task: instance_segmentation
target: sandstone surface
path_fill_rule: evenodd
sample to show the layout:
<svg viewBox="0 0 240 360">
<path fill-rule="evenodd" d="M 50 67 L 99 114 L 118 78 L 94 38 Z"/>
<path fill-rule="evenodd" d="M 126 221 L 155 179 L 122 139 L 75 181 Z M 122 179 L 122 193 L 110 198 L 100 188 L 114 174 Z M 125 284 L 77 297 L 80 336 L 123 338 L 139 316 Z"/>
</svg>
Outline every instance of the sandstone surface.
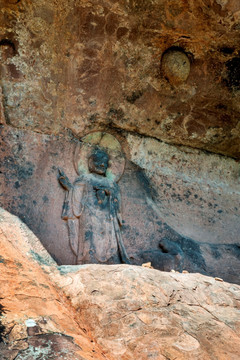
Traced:
<svg viewBox="0 0 240 360">
<path fill-rule="evenodd" d="M 84 135 L 90 132 L 103 130 L 117 137 L 126 156 L 126 169 L 119 184 L 123 201 L 122 239 L 134 265 L 151 261 L 157 269 L 198 271 L 211 275 L 219 275 L 228 281 L 239 282 L 240 253 L 239 204 L 240 189 L 238 160 L 240 152 L 239 119 L 240 69 L 239 45 L 240 25 L 240 6 L 238 0 L 182 0 L 178 2 L 170 0 L 92 0 L 51 2 L 44 0 L 1 0 L 0 12 L 0 206 L 21 218 L 31 229 L 59 264 L 74 264 L 75 258 L 69 246 L 66 223 L 60 218 L 64 194 L 57 181 L 58 166 L 64 168 L 72 182 L 76 177 L 73 162 L 74 147 Z"/>
<path fill-rule="evenodd" d="M 18 217 L 32 230 L 36 237 L 16 218 L 0 209 L 0 252 L 1 290 L 0 311 L 3 315 L 0 336 L 3 328 L 6 343 L 0 343 L 0 352 L 5 359 L 32 360 L 33 352 L 43 360 L 50 358 L 85 359 L 200 359 L 239 359 L 239 287 L 202 276 L 207 274 L 240 285 L 240 206 L 240 121 L 240 4 L 239 0 L 60 0 L 0 0 L 0 206 Z M 68 224 L 61 216 L 65 194 L 58 181 L 58 169 L 64 169 L 72 184 L 76 178 L 75 150 L 85 135 L 95 131 L 104 131 L 119 140 L 125 160 L 125 168 L 119 183 L 122 202 L 121 212 L 123 220 L 120 233 L 132 266 L 150 262 L 154 269 L 199 272 L 203 275 L 163 273 L 152 269 L 118 265 L 111 267 L 100 266 L 71 267 L 77 260 L 69 245 Z"/>
<path fill-rule="evenodd" d="M 119 1 L 111 0 L 74 1 L 70 0 L 51 2 L 44 0 L 23 0 L 17 1 L 1 0 L 0 27 L 1 78 L 0 82 L 4 96 L 3 101 L 7 122 L 13 126 L 48 133 L 61 133 L 70 128 L 78 137 L 89 131 L 103 129 L 119 129 L 149 136 L 175 144 L 182 144 L 235 157 L 240 157 L 239 138 L 239 78 L 240 70 L 239 43 L 240 5 L 238 0 L 181 0 L 177 2 L 172 0 L 123 0 Z M 166 53 L 176 50 L 187 57 L 189 76 L 184 76 L 180 67 L 176 67 L 175 79 L 184 79 L 180 83 L 171 80 L 162 67 Z M 168 62 L 169 72 L 172 65 Z"/>
<path fill-rule="evenodd" d="M 3 317 L 1 317 L 1 323 L 4 327 L 5 344 L 0 342 L 0 360 L 28 360 L 37 359 L 46 360 L 50 359 L 83 360 L 97 359 L 106 360 L 104 353 L 96 343 L 90 331 L 85 327 L 84 323 L 80 324 L 78 317 L 63 292 L 57 290 L 48 275 L 47 271 L 54 271 L 56 264 L 31 231 L 17 218 L 0 209 L 0 240 L 1 244 L 0 251 L 0 279 L 1 297 L 0 302 L 3 307 Z"/>
<path fill-rule="evenodd" d="M 133 264 L 140 265 L 144 262 L 152 262 L 156 269 L 168 271 L 174 269 L 179 271 L 185 270 L 221 277 L 226 281 L 239 283 L 240 259 L 240 232 L 239 223 L 240 209 L 239 205 L 240 185 L 239 179 L 240 167 L 236 160 L 213 154 L 205 154 L 200 150 L 173 146 L 154 139 L 140 137 L 134 134 L 109 132 L 119 140 L 126 158 L 126 164 L 123 175 L 118 183 L 121 191 L 123 225 L 121 229 L 124 244 Z M 61 216 L 65 193 L 58 181 L 58 168 L 62 168 L 73 183 L 77 176 L 74 164 L 74 153 L 79 140 L 70 134 L 66 136 L 60 136 L 37 134 L 31 131 L 15 129 L 7 125 L 0 127 L 0 206 L 21 218 L 35 234 L 59 265 L 75 264 L 74 256 L 69 245 L 67 224 Z"/>
<path fill-rule="evenodd" d="M 240 229 L 238 219 L 240 215 L 239 201 L 240 197 L 240 166 L 239 162 L 229 158 L 213 154 L 207 154 L 195 149 L 191 149 L 184 147 L 177 147 L 165 144 L 154 139 L 146 138 L 142 138 L 128 133 L 127 138 L 130 150 L 130 159 L 143 170 L 150 182 L 152 187 L 156 190 L 155 194 L 152 198 L 154 208 L 168 224 L 181 234 L 202 243 L 215 244 L 240 244 Z"/>
<path fill-rule="evenodd" d="M 240 286 L 197 274 L 164 273 L 153 269 L 126 265 L 103 266 L 99 265 L 65 266 L 58 267 L 43 247 L 40 242 L 20 220 L 1 209 L 0 216 L 1 259 L 0 263 L 1 273 L 1 303 L 4 307 L 4 312 L 0 319 L 5 328 L 2 333 L 5 343 L 0 343 L 2 359 L 32 360 L 37 358 L 42 360 L 53 359 L 83 360 L 98 359 L 113 360 L 150 359 L 163 360 L 161 359 L 237 360 L 240 355 Z"/>
<path fill-rule="evenodd" d="M 67 295 L 78 312 L 80 319 L 87 321 L 94 335 L 103 348 L 118 359 L 125 360 L 169 359 L 230 360 L 238 359 L 240 355 L 240 304 L 239 299 L 240 287 L 226 283 L 198 274 L 181 274 L 160 272 L 152 269 L 123 265 L 117 266 L 83 265 L 78 269 L 65 266 L 60 268 L 60 272 L 65 275 L 58 278 L 57 282 Z"/>
</svg>

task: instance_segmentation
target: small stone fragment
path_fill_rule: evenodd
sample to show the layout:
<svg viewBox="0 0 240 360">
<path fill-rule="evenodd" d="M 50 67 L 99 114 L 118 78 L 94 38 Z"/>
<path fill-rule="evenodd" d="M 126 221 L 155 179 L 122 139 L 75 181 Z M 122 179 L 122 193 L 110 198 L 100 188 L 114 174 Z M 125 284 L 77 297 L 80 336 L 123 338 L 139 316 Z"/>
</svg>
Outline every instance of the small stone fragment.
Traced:
<svg viewBox="0 0 240 360">
<path fill-rule="evenodd" d="M 12 342 L 17 341 L 23 339 L 27 337 L 27 331 L 26 326 L 25 326 L 22 324 L 16 324 L 12 329 L 8 336 L 8 340 Z"/>
<path fill-rule="evenodd" d="M 142 267 L 148 268 L 152 268 L 150 269 L 154 268 L 151 266 L 151 262 L 147 262 L 149 263 L 144 263 L 143 262 Z"/>
<path fill-rule="evenodd" d="M 215 277 L 215 280 L 221 282 L 223 282 L 223 279 L 219 278 L 220 277 Z"/>
<path fill-rule="evenodd" d="M 29 346 L 27 341 L 21 340 L 19 341 L 15 341 L 11 348 L 13 350 L 17 350 L 19 351 L 28 349 Z"/>
</svg>

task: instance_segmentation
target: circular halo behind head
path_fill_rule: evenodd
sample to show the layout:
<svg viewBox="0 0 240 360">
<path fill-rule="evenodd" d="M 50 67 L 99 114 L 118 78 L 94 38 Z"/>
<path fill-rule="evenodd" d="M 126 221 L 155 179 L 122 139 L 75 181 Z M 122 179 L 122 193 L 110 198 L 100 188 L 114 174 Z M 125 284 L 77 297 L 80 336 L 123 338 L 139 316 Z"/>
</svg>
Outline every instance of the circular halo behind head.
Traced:
<svg viewBox="0 0 240 360">
<path fill-rule="evenodd" d="M 83 137 L 80 144 L 76 149 L 74 161 L 75 167 L 78 174 L 80 175 L 89 173 L 89 167 L 88 162 L 89 158 L 93 153 L 96 148 L 98 148 L 107 153 L 109 157 L 109 163 L 108 168 L 106 172 L 106 177 L 115 182 L 119 181 L 124 171 L 125 165 L 125 158 L 123 154 L 121 146 L 118 140 L 112 135 L 108 133 L 102 132 L 93 132 Z"/>
</svg>

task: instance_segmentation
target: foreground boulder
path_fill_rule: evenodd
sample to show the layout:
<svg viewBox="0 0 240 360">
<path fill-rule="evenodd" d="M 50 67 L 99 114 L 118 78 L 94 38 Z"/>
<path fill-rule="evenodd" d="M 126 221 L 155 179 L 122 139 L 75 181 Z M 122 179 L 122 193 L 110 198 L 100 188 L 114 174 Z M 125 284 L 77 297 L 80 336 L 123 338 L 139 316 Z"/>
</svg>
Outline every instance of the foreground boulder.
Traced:
<svg viewBox="0 0 240 360">
<path fill-rule="evenodd" d="M 122 265 L 114 266 L 86 265 L 76 269 L 66 266 L 60 269 L 64 276 L 59 276 L 58 281 L 59 285 L 71 300 L 71 302 L 78 312 L 81 323 L 86 323 L 90 326 L 93 333 L 105 350 L 121 360 L 140 359 L 203 359 L 240 359 L 240 287 L 223 282 L 219 279 L 215 279 L 198 274 L 189 274 L 167 273 L 141 267 Z"/>
<path fill-rule="evenodd" d="M 29 360 L 36 359 L 41 360 L 56 359 L 74 360 L 107 359 L 96 343 L 88 329 L 80 324 L 76 313 L 66 297 L 61 291 L 57 291 L 50 279 L 48 273 L 56 271 L 56 265 L 33 233 L 16 217 L 0 209 L 0 302 L 3 308 L 1 317 L 2 337 L 5 343 L 0 343 L 0 360 Z"/>
<path fill-rule="evenodd" d="M 131 360 L 163 359 L 236 360 L 240 358 L 240 286 L 226 283 L 216 278 L 212 278 L 197 274 L 189 274 L 167 273 L 148 268 L 125 265 L 104 266 L 100 265 L 66 266 L 58 267 L 37 239 L 19 219 L 0 209 L 0 239 L 1 303 L 4 307 L 1 319 L 3 328 L 2 335 L 5 342 L 0 345 L 2 359 L 65 359 L 69 360 L 80 359 Z"/>
</svg>

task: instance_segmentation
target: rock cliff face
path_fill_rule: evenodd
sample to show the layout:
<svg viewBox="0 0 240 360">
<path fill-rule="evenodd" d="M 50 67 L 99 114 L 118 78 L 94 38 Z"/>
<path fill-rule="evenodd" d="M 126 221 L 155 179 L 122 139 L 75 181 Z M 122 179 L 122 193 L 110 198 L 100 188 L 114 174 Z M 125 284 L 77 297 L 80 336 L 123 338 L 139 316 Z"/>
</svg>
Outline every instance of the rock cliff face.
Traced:
<svg viewBox="0 0 240 360">
<path fill-rule="evenodd" d="M 121 192 L 123 225 L 121 230 L 124 243 L 133 265 L 151 261 L 155 268 L 167 271 L 174 269 L 179 271 L 185 270 L 216 276 L 221 276 L 224 280 L 238 283 L 240 267 L 239 256 L 240 233 L 239 222 L 239 164 L 235 160 L 211 154 L 207 155 L 198 150 L 178 148 L 150 139 L 127 134 L 119 138 L 127 157 L 126 166 L 122 177 L 119 182 Z M 77 138 L 37 134 L 4 126 L 0 131 L 0 152 L 1 156 L 0 171 L 1 194 L 0 203 L 3 207 L 21 218 L 40 239 L 45 247 L 59 264 L 75 264 L 75 259 L 69 244 L 67 223 L 61 217 L 64 200 L 64 191 L 57 181 L 58 168 L 63 168 L 73 183 L 77 176 L 73 161 Z"/>
<path fill-rule="evenodd" d="M 65 266 L 58 267 L 35 236 L 20 220 L 1 209 L 0 214 L 0 264 L 1 276 L 0 281 L 1 291 L 0 324 L 1 336 L 5 342 L 0 342 L 0 360 L 55 359 L 78 360 L 102 359 L 109 360 L 154 359 L 158 360 L 167 359 L 231 360 L 238 359 L 240 355 L 240 328 L 239 303 L 240 289 L 238 285 L 229 284 L 216 279 L 197 274 L 186 274 L 166 273 L 147 268 L 125 265 L 103 266 L 99 265 Z"/>
<path fill-rule="evenodd" d="M 91 130 L 112 129 L 125 130 L 149 136 L 176 144 L 183 144 L 239 158 L 239 69 L 240 65 L 239 48 L 239 37 L 240 5 L 238 0 L 200 0 L 182 1 L 163 0 L 119 1 L 107 0 L 77 1 L 69 0 L 54 2 L 43 0 L 34 1 L 24 0 L 16 1 L 2 0 L 0 36 L 1 66 L 1 83 L 6 121 L 13 126 L 48 133 L 62 133 L 67 127 L 78 136 Z"/>
<path fill-rule="evenodd" d="M 21 218 L 32 230 L 59 265 L 75 264 L 76 260 L 70 247 L 67 223 L 60 218 L 65 195 L 57 180 L 58 168 L 64 169 L 72 183 L 77 175 L 74 165 L 75 148 L 85 134 L 102 130 L 114 136 L 120 143 L 127 163 L 119 183 L 121 192 L 123 221 L 121 231 L 124 244 L 133 264 L 138 265 L 150 261 L 156 269 L 198 272 L 206 275 L 219 276 L 227 281 L 239 283 L 240 260 L 240 210 L 239 206 L 240 184 L 239 180 L 240 136 L 239 120 L 240 68 L 239 42 L 240 28 L 240 5 L 238 0 L 119 0 L 70 0 L 51 2 L 44 0 L 2 0 L 0 11 L 0 206 Z"/>
<path fill-rule="evenodd" d="M 162 359 L 235 360 L 240 359 L 240 286 L 223 282 L 220 278 L 233 283 L 240 283 L 240 209 L 239 205 L 240 185 L 240 121 L 240 4 L 238 0 L 59 0 L 0 0 L 0 207 L 0 360 L 64 359 L 69 360 L 132 360 Z M 58 180 L 59 169 L 64 169 L 72 185 L 77 176 L 76 152 L 86 134 L 98 131 L 113 135 L 122 150 L 122 175 L 118 183 L 122 205 L 117 218 L 118 234 L 132 265 L 95 265 L 73 266 L 77 259 L 70 247 L 75 230 L 79 229 L 78 246 L 83 240 L 80 223 L 61 217 L 63 204 L 68 207 L 72 200 L 64 203 L 64 191 Z M 101 247 L 105 239 L 104 231 L 99 233 L 101 241 L 94 245 Z M 86 235 L 90 239 L 95 230 L 94 222 Z M 136 266 L 150 261 L 154 269 Z M 110 190 L 104 188 L 102 194 L 111 200 Z M 93 187 L 93 196 L 99 196 L 99 188 Z M 106 221 L 114 219 L 110 211 Z M 17 215 L 23 222 L 5 210 Z"/>
</svg>

